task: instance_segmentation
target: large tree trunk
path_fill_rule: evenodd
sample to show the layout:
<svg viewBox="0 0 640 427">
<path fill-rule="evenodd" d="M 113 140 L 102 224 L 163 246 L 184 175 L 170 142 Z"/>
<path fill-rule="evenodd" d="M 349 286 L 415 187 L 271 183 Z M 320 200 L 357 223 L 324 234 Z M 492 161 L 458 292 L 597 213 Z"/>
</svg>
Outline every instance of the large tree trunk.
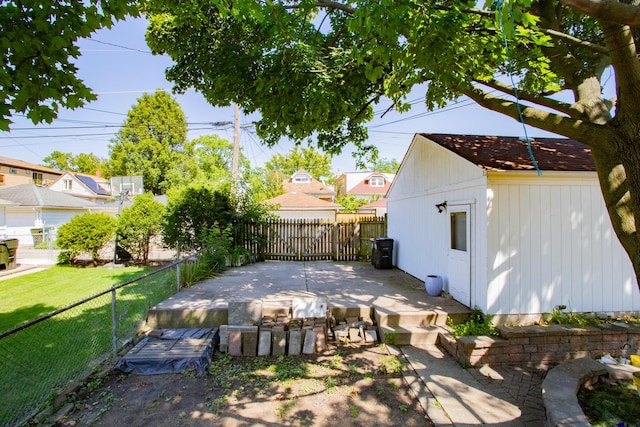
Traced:
<svg viewBox="0 0 640 427">
<path fill-rule="evenodd" d="M 619 140 L 613 142 L 605 149 L 592 147 L 592 155 L 594 159 L 603 196 L 613 227 L 618 238 L 630 258 L 637 278 L 640 278 L 640 236 L 637 230 L 637 225 L 640 221 L 640 146 L 639 141 Z M 640 282 L 636 281 L 639 288 Z"/>
</svg>

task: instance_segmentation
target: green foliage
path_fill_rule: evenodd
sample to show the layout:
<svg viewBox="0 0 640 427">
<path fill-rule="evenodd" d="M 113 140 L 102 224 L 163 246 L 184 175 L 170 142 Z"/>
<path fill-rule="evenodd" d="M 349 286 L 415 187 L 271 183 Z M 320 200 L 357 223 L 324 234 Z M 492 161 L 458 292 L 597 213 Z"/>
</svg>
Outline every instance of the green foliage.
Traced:
<svg viewBox="0 0 640 427">
<path fill-rule="evenodd" d="M 454 336 L 486 336 L 499 335 L 497 328 L 492 323 L 492 316 L 488 315 L 484 315 L 480 309 L 476 307 L 473 308 L 468 319 L 468 320 L 460 324 L 454 324 L 451 319 L 448 319 L 447 324 L 454 332 Z"/>
<path fill-rule="evenodd" d="M 337 196 L 335 200 L 335 203 L 339 204 L 345 208 L 341 212 L 354 212 L 361 206 L 368 203 L 368 201 L 364 199 L 360 199 L 356 197 L 356 196 L 352 194 Z"/>
<path fill-rule="evenodd" d="M 545 319 L 544 323 L 551 324 L 560 324 L 573 325 L 581 327 L 585 327 L 591 325 L 596 325 L 603 322 L 595 316 L 590 315 L 586 313 L 570 312 L 565 311 L 566 306 L 553 307 L 552 313 L 544 315 Z"/>
<path fill-rule="evenodd" d="M 126 250 L 137 260 L 146 264 L 149 254 L 151 239 L 155 236 L 159 234 L 162 229 L 162 222 L 164 210 L 164 206 L 160 202 L 156 201 L 151 193 L 145 193 L 135 197 L 132 205 L 124 208 L 118 218 L 116 231 L 118 245 Z"/>
<path fill-rule="evenodd" d="M 106 168 L 104 164 L 106 162 L 92 153 L 80 153 L 74 156 L 72 153 L 61 152 L 56 150 L 43 159 L 44 166 L 63 171 L 78 172 L 91 175 L 95 175 L 97 171 L 103 172 Z"/>
<path fill-rule="evenodd" d="M 384 173 L 396 173 L 400 167 L 400 163 L 395 159 L 391 159 L 381 158 L 382 159 L 377 159 L 367 165 L 367 169 L 373 171 Z"/>
<path fill-rule="evenodd" d="M 297 171 L 304 170 L 309 173 L 312 177 L 322 182 L 328 181 L 334 179 L 331 163 L 332 155 L 327 153 L 322 153 L 312 147 L 301 147 L 297 145 L 284 155 L 275 153 L 265 165 L 266 170 L 271 173 L 279 174 L 281 182 L 288 179 Z"/>
<path fill-rule="evenodd" d="M 144 94 L 128 113 L 127 118 L 116 136 L 110 145 L 110 151 L 109 172 L 111 176 L 119 176 L 142 175 L 145 190 L 155 195 L 163 194 L 175 184 L 183 180 L 184 171 L 186 132 L 187 128 L 185 116 L 179 104 L 168 94 L 163 91 L 157 91 L 153 94 Z"/>
<path fill-rule="evenodd" d="M 115 21 L 122 20 L 128 15 L 137 15 L 136 2 L 129 0 L 109 0 L 97 2 L 63 2 L 55 1 L 33 2 L 4 1 L 0 3 L 0 50 L 4 62 L 0 70 L 0 130 L 9 130 L 11 115 L 24 112 L 33 123 L 50 122 L 57 117 L 60 107 L 74 109 L 97 98 L 77 75 L 77 67 L 73 64 L 80 54 L 77 40 L 90 37 L 97 29 L 111 27 Z"/>
<path fill-rule="evenodd" d="M 581 388 L 578 394 L 580 404 L 592 425 L 596 427 L 615 426 L 633 426 L 640 425 L 640 395 L 633 384 L 629 383 L 615 384 L 599 383 L 591 388 Z"/>
<path fill-rule="evenodd" d="M 404 363 L 398 359 L 398 357 L 394 355 L 388 355 L 383 357 L 380 361 L 381 365 L 380 370 L 382 374 L 399 374 L 402 370 Z"/>
<path fill-rule="evenodd" d="M 216 234 L 232 225 L 235 213 L 235 207 L 229 194 L 200 185 L 193 185 L 169 194 L 162 234 L 165 243 L 181 252 L 197 251 L 206 247 L 213 233 L 217 236 L 222 236 L 222 234 Z"/>
<path fill-rule="evenodd" d="M 104 213 L 86 213 L 74 217 L 68 222 L 59 228 L 57 238 L 57 244 L 63 251 L 62 256 L 68 256 L 69 260 L 74 262 L 80 254 L 86 253 L 90 254 L 95 265 L 99 260 L 99 252 L 114 235 L 116 222 L 114 218 Z"/>
</svg>

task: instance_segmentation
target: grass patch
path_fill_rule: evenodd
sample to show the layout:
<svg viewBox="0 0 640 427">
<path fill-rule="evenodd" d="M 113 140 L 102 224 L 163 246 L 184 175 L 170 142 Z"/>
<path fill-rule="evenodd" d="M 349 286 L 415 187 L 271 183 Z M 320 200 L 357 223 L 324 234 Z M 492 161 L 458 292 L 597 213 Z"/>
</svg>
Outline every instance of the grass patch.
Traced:
<svg viewBox="0 0 640 427">
<path fill-rule="evenodd" d="M 578 398 L 582 408 L 593 427 L 617 426 L 621 425 L 630 426 L 640 425 L 640 396 L 634 385 L 629 383 L 611 385 L 609 384 L 597 384 L 591 389 L 581 388 L 578 394 Z"/>
<path fill-rule="evenodd" d="M 3 404 L 0 408 L 0 425 L 13 424 L 16 420 L 12 417 L 28 415 L 30 411 L 45 407 L 55 400 L 60 392 L 98 368 L 103 361 L 112 355 L 112 315 L 116 318 L 116 347 L 121 346 L 125 339 L 131 338 L 136 332 L 150 307 L 175 293 L 175 271 L 168 270 L 133 283 L 116 291 L 116 311 L 112 312 L 112 297 L 111 292 L 70 309 L 4 338 L 0 347 L 0 394 L 3 398 Z M 57 266 L 44 271 L 14 278 L 0 282 L 0 298 L 3 302 L 0 314 L 0 322 L 5 330 L 106 290 L 112 286 L 133 279 L 149 269 L 134 267 L 124 269 L 80 268 Z"/>
<path fill-rule="evenodd" d="M 6 331 L 23 323 L 29 321 L 107 289 L 116 284 L 125 282 L 152 270 L 151 268 L 131 267 L 117 269 L 95 268 L 78 268 L 67 266 L 54 266 L 49 269 L 0 281 L 0 331 Z"/>
</svg>

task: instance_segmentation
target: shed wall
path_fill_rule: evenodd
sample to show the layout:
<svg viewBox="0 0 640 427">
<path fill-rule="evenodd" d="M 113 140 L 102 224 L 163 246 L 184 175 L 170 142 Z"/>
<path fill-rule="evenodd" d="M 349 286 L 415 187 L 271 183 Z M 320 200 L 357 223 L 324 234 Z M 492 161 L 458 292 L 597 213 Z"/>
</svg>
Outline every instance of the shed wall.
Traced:
<svg viewBox="0 0 640 427">
<path fill-rule="evenodd" d="M 487 312 L 494 314 L 545 313 L 560 305 L 566 305 L 568 310 L 583 312 L 612 312 L 640 310 L 640 296 L 631 264 L 612 228 L 595 174 L 573 172 L 573 178 L 549 176 L 547 172 L 541 177 L 522 179 L 501 179 L 491 175 L 489 181 L 487 212 L 487 268 L 488 274 L 487 297 Z"/>
</svg>

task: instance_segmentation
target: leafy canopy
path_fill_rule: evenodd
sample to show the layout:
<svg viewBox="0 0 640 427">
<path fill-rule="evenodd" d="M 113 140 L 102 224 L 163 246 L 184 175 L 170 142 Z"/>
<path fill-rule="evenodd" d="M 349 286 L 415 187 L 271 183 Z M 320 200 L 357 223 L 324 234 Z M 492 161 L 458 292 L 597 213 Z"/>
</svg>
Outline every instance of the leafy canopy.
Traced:
<svg viewBox="0 0 640 427">
<path fill-rule="evenodd" d="M 161 233 L 164 210 L 163 204 L 155 200 L 151 193 L 145 193 L 139 195 L 134 198 L 132 205 L 124 208 L 118 217 L 116 230 L 117 236 L 117 243 L 131 254 L 136 260 L 146 264 L 149 255 L 151 239 Z"/>
<path fill-rule="evenodd" d="M 61 152 L 56 150 L 43 159 L 44 166 L 63 171 L 79 172 L 91 175 L 95 175 L 98 171 L 103 174 L 105 170 L 104 160 L 100 158 L 92 153 L 80 153 L 76 155 L 66 152 Z"/>
<path fill-rule="evenodd" d="M 183 164 L 185 160 L 185 149 L 187 126 L 184 114 L 179 104 L 168 94 L 162 91 L 157 91 L 153 94 L 144 94 L 128 113 L 127 117 L 122 127 L 110 145 L 110 172 L 112 176 L 119 176 L 142 175 L 145 190 L 157 195 L 166 193 L 167 189 L 180 180 L 183 173 Z"/>
<path fill-rule="evenodd" d="M 76 74 L 77 69 L 73 61 L 81 55 L 76 41 L 88 37 L 99 28 L 110 28 L 115 21 L 122 20 L 128 15 L 137 15 L 136 0 L 104 0 L 92 2 L 74 1 L 4 1 L 0 2 L 0 52 L 2 59 L 0 70 L 0 130 L 9 130 L 11 115 L 24 112 L 33 123 L 50 122 L 57 117 L 60 107 L 74 109 L 97 98 Z"/>
</svg>

